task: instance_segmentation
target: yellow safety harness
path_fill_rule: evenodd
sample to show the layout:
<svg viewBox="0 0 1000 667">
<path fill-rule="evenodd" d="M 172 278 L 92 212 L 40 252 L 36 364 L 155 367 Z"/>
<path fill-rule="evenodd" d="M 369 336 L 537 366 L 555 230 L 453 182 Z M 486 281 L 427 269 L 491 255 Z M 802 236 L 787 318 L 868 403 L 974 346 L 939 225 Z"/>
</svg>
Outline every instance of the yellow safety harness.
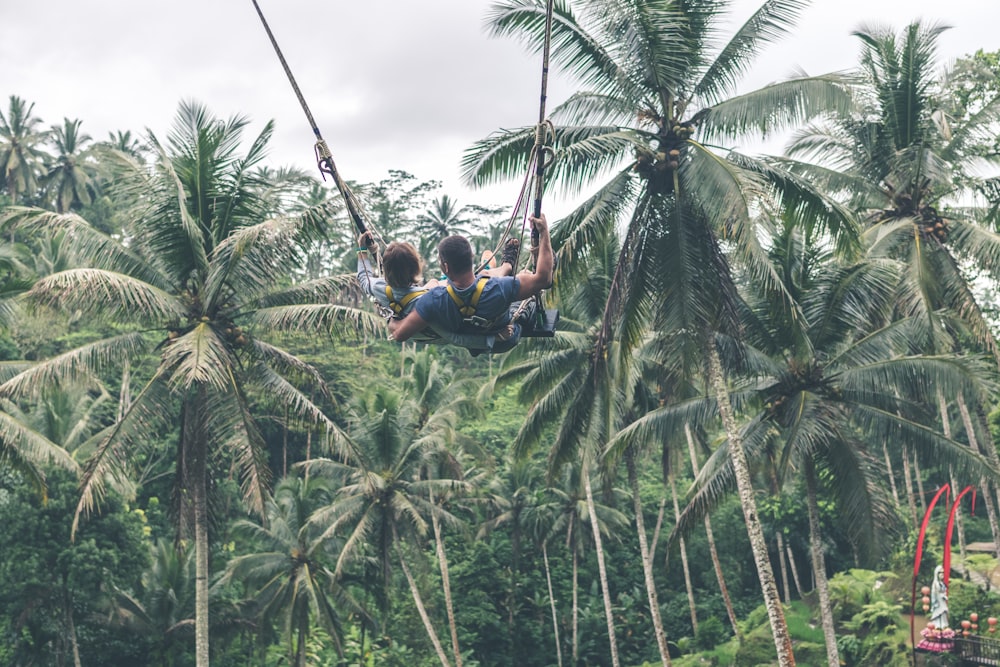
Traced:
<svg viewBox="0 0 1000 667">
<path fill-rule="evenodd" d="M 460 297 L 450 282 L 446 287 L 449 295 L 458 308 L 460 313 L 463 317 L 463 322 L 479 329 L 488 329 L 492 328 L 496 320 L 490 320 L 480 317 L 476 314 L 479 301 L 483 291 L 489 279 L 488 277 L 480 277 L 477 282 L 474 289 L 470 295 L 466 298 Z"/>
<path fill-rule="evenodd" d="M 402 299 L 396 300 L 391 287 L 386 284 L 385 292 L 389 302 L 389 306 L 396 315 L 402 315 L 407 305 L 427 292 L 426 289 L 419 290 L 411 292 L 402 297 Z"/>
</svg>

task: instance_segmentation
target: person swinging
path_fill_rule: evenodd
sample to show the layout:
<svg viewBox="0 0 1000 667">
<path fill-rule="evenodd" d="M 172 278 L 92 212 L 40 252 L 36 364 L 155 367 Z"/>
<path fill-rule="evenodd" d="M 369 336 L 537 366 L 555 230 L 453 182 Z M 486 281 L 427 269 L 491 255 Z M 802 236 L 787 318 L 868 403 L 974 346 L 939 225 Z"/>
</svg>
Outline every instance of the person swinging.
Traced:
<svg viewBox="0 0 1000 667">
<path fill-rule="evenodd" d="M 430 290 L 445 283 L 434 279 L 426 282 L 422 281 L 423 261 L 413 244 L 405 242 L 393 242 L 388 244 L 382 254 L 383 277 L 376 276 L 370 258 L 374 254 L 375 244 L 371 233 L 365 232 L 358 237 L 358 254 L 357 277 L 360 286 L 378 305 L 383 313 L 391 313 L 390 320 L 404 317 L 412 311 L 418 300 Z M 478 330 L 467 333 L 427 327 L 412 336 L 414 341 L 432 344 L 447 343 L 464 347 L 474 354 L 493 351 L 495 345 L 515 338 L 516 329 L 512 323 L 488 331 Z M 517 240 L 509 240 L 506 246 L 500 265 L 483 271 L 481 275 L 487 278 L 512 275 L 517 253 Z"/>
<path fill-rule="evenodd" d="M 513 327 L 513 334 L 507 339 L 495 340 L 485 351 L 496 354 L 510 350 L 518 343 L 524 326 L 528 323 L 522 309 L 518 308 L 517 303 L 534 297 L 552 284 L 554 257 L 546 217 L 541 214 L 528 219 L 538 240 L 535 271 L 522 271 L 516 275 L 496 276 L 475 273 L 471 244 L 464 236 L 448 236 L 438 244 L 438 255 L 442 270 L 447 279 L 447 284 L 435 286 L 415 301 L 415 307 L 404 317 L 388 321 L 390 337 L 397 342 L 403 342 L 429 327 L 435 331 L 450 334 L 472 335 Z"/>
</svg>

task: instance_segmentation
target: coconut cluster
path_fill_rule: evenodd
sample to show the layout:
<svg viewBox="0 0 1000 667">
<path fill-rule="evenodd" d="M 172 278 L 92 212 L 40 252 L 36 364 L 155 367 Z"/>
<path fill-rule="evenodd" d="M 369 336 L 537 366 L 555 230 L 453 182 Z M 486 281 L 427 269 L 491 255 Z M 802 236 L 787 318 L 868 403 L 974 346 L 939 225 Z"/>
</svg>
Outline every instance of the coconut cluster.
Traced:
<svg viewBox="0 0 1000 667">
<path fill-rule="evenodd" d="M 637 148 L 634 168 L 641 178 L 650 181 L 651 185 L 659 184 L 668 191 L 673 189 L 673 172 L 679 168 L 683 147 L 687 141 L 695 132 L 695 124 L 681 122 L 675 119 L 648 118 L 658 124 L 656 147 L 644 148 Z"/>
<path fill-rule="evenodd" d="M 948 225 L 947 221 L 939 215 L 934 207 L 927 206 L 922 209 L 919 217 L 915 221 L 923 235 L 928 238 L 932 237 L 942 243 L 947 241 Z"/>
<path fill-rule="evenodd" d="M 940 216 L 935 207 L 927 205 L 921 205 L 920 201 L 928 195 L 926 180 L 915 196 L 904 190 L 896 192 L 889 186 L 892 197 L 892 204 L 894 208 L 886 209 L 883 213 L 886 218 L 898 218 L 910 217 L 923 237 L 929 240 L 934 239 L 941 243 L 946 242 L 948 234 L 948 221 Z"/>
</svg>

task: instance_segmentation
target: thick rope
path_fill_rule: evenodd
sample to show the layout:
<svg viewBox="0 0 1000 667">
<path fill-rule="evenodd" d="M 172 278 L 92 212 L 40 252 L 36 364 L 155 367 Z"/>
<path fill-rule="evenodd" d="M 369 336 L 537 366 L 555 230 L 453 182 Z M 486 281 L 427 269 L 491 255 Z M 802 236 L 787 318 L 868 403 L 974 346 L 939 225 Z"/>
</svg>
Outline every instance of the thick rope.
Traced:
<svg viewBox="0 0 1000 667">
<path fill-rule="evenodd" d="M 536 129 L 535 148 L 536 155 L 535 160 L 536 175 L 535 182 L 534 216 L 538 217 L 541 213 L 541 203 L 544 186 L 543 176 L 546 164 L 545 149 L 546 129 L 552 126 L 546 122 L 546 108 L 552 25 L 554 0 L 548 0 L 547 4 L 543 48 L 543 55 L 539 115 Z"/>
<path fill-rule="evenodd" d="M 315 151 L 318 167 L 324 180 L 329 174 L 334 182 L 346 205 L 347 210 L 359 234 L 369 233 L 376 242 L 375 246 L 374 261 L 380 272 L 382 264 L 381 248 L 386 245 L 382 236 L 373 225 L 366 225 L 359 202 L 339 174 L 330 151 L 319 129 L 297 82 L 257 1 L 251 0 L 272 45 L 316 138 Z M 381 316 L 389 318 L 393 312 L 373 301 L 376 310 Z M 369 281 L 374 277 L 369 274 Z"/>
<path fill-rule="evenodd" d="M 551 47 L 552 24 L 554 9 L 554 0 L 548 0 L 546 10 L 538 123 L 535 130 L 535 141 L 525 178 L 518 199 L 506 228 L 492 254 L 495 258 L 500 255 L 507 240 L 511 237 L 514 222 L 520 214 L 522 218 L 519 246 L 513 269 L 516 274 L 520 256 L 520 252 L 528 225 L 528 211 L 525 200 L 525 195 L 529 190 L 533 191 L 533 217 L 540 217 L 544 187 L 544 170 L 554 161 L 554 153 L 549 143 L 550 139 L 554 140 L 555 131 L 551 122 L 546 119 L 547 88 Z M 537 233 L 532 229 L 531 236 L 532 247 L 538 246 Z"/>
<path fill-rule="evenodd" d="M 272 45 L 316 138 L 315 151 L 318 167 L 325 181 L 326 175 L 330 175 L 344 200 L 349 214 L 358 232 L 362 233 L 370 231 L 379 242 L 385 243 L 376 229 L 369 229 L 362 215 L 360 205 L 353 193 L 342 179 L 337 169 L 330 151 L 320 132 L 313 116 L 269 25 L 264 16 L 257 0 L 251 0 Z"/>
</svg>

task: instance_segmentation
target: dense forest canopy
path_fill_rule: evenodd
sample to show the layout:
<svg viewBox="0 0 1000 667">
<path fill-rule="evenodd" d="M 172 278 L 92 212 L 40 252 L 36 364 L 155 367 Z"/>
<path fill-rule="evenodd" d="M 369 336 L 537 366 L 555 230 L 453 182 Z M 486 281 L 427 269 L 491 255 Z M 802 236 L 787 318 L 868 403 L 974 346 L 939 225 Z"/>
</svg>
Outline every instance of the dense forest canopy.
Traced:
<svg viewBox="0 0 1000 667">
<path fill-rule="evenodd" d="M 802 2 L 770 0 L 745 24 L 720 37 L 720 0 L 555 2 L 553 65 L 578 87 L 554 109 L 548 188 L 580 194 L 576 208 L 551 223 L 559 264 L 545 302 L 561 311 L 556 337 L 525 339 L 507 354 L 473 356 L 458 346 L 393 343 L 356 279 L 359 241 L 340 194 L 316 176 L 267 162 L 274 124 L 183 100 L 166 135 L 122 129 L 100 139 L 87 134 L 86 109 L 44 110 L 10 90 L 0 120 L 0 665 L 518 665 L 910 665 L 910 611 L 924 628 L 924 610 L 910 596 L 918 530 L 931 517 L 916 582 L 923 587 L 944 556 L 948 505 L 962 488 L 977 489 L 975 513 L 964 496 L 954 533 L 949 609 L 952 621 L 1000 616 L 1000 601 L 990 590 L 1000 557 L 997 279 L 1000 275 L 1000 54 L 979 50 L 945 66 L 935 50 L 944 27 L 918 22 L 858 27 L 859 61 L 855 71 L 790 78 L 747 93 L 737 86 L 759 52 L 794 27 Z M 387 166 L 383 181 L 348 185 L 385 240 L 411 240 L 435 275 L 438 240 L 465 234 L 477 252 L 497 246 L 510 210 L 463 205 L 440 184 Z M 536 127 L 499 130 L 468 148 L 462 162 L 469 183 L 505 182 L 528 167 Z M 537 44 L 544 32 L 544 1 L 505 0 L 487 18 L 494 34 Z M 782 155 L 750 155 L 720 148 L 759 134 L 789 137 Z M 946 484 L 954 493 L 930 514 L 927 503 Z"/>
</svg>

